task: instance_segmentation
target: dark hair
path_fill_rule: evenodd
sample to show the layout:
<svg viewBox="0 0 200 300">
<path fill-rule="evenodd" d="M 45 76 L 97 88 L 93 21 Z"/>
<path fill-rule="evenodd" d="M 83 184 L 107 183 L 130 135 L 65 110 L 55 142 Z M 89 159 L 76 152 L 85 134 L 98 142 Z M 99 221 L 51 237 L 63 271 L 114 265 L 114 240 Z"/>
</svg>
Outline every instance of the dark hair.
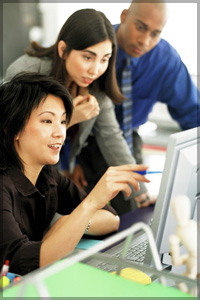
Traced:
<svg viewBox="0 0 200 300">
<path fill-rule="evenodd" d="M 30 117 L 32 111 L 39 106 L 40 102 L 45 100 L 48 95 L 51 94 L 60 97 L 63 101 L 65 107 L 67 122 L 69 122 L 72 116 L 73 106 L 71 97 L 68 91 L 59 82 L 52 78 L 38 73 L 23 73 L 16 74 L 10 81 L 0 84 L 0 156 L 0 165 L 7 167 L 15 167 L 20 168 L 23 172 L 23 164 L 15 149 L 14 140 L 16 136 L 24 127 L 26 122 Z"/>
<path fill-rule="evenodd" d="M 60 58 L 58 52 L 58 43 L 62 40 L 66 43 L 67 47 L 65 53 L 69 54 L 73 50 L 82 50 L 96 44 L 109 39 L 112 43 L 112 57 L 110 58 L 108 67 L 104 74 L 94 81 L 91 87 L 95 90 L 99 90 L 103 91 L 116 103 L 121 103 L 124 99 L 124 98 L 119 89 L 116 78 L 115 66 L 117 46 L 116 36 L 112 25 L 103 13 L 95 10 L 96 9 L 83 9 L 75 12 L 66 21 L 61 29 L 56 42 L 53 46 L 46 48 L 35 42 L 31 42 L 31 47 L 25 50 L 25 53 L 31 56 L 42 57 L 47 57 L 53 60 L 51 74 L 54 78 L 66 85 L 67 79 L 67 73 L 64 59 Z"/>
</svg>

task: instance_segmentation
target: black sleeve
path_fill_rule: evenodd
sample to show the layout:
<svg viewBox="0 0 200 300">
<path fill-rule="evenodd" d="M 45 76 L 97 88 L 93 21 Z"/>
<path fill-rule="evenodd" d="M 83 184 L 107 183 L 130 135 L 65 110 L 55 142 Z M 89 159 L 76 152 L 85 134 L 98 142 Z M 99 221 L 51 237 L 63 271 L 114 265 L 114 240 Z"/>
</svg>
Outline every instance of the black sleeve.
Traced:
<svg viewBox="0 0 200 300">
<path fill-rule="evenodd" d="M 115 215 L 118 215 L 116 211 L 111 205 L 108 204 L 107 203 L 103 209 L 107 210 Z"/>
<path fill-rule="evenodd" d="M 17 274 L 24 275 L 31 271 L 39 268 L 40 253 L 41 241 L 30 241 L 27 236 L 28 235 L 23 234 L 13 214 L 12 200 L 9 193 L 7 193 L 0 188 L 1 198 L 3 200 L 3 204 L 1 201 L 0 214 L 0 253 L 1 251 L 0 260 L 0 269 L 7 258 L 10 262 L 10 266 L 9 271 Z"/>
<path fill-rule="evenodd" d="M 68 214 L 70 214 L 82 201 L 87 195 L 87 193 L 83 190 L 78 187 L 72 180 L 68 179 L 58 171 L 54 168 L 52 168 L 52 167 L 48 169 L 49 174 L 53 177 L 57 184 L 57 189 L 58 205 L 57 212 L 63 215 Z"/>
<path fill-rule="evenodd" d="M 59 173 L 57 170 L 53 169 L 52 171 L 53 173 L 52 174 L 54 178 L 58 183 L 58 197 L 59 199 L 58 210 L 57 212 L 61 214 L 68 214 L 72 212 L 81 202 L 87 195 L 87 193 L 83 190 L 76 186 L 74 182 L 69 179 L 66 179 L 66 177 Z M 103 209 L 107 210 L 114 214 L 115 215 L 117 215 L 117 213 L 113 207 L 108 204 L 107 203 Z"/>
</svg>

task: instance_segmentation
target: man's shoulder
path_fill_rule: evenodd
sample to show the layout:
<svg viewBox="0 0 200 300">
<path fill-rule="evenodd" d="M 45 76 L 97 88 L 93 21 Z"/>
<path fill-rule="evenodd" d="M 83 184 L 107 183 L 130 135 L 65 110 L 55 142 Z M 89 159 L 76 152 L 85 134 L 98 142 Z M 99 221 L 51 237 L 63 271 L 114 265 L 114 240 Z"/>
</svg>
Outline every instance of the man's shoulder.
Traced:
<svg viewBox="0 0 200 300">
<path fill-rule="evenodd" d="M 156 47 L 155 47 L 150 51 L 141 57 L 139 61 L 140 62 L 140 66 L 150 65 L 154 67 L 157 66 L 158 69 L 160 67 L 165 68 L 170 68 L 174 66 L 174 64 L 181 63 L 181 59 L 180 56 L 174 47 L 167 41 L 163 39 L 162 38 Z"/>
<path fill-rule="evenodd" d="M 113 24 L 113 27 L 115 31 L 116 32 L 120 24 Z"/>
<path fill-rule="evenodd" d="M 177 51 L 167 40 L 163 39 L 161 39 L 157 46 L 153 49 L 152 53 L 156 53 L 157 56 L 157 54 L 166 55 L 168 57 L 175 57 L 179 56 L 178 52 Z M 148 52 L 151 53 L 151 52 L 152 51 Z"/>
</svg>

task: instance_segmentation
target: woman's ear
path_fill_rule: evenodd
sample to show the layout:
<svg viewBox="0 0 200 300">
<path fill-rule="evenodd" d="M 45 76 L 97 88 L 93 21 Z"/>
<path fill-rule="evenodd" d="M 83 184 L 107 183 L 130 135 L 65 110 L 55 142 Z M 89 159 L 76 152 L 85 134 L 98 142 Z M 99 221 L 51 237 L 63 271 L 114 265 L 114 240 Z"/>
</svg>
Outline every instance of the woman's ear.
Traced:
<svg viewBox="0 0 200 300">
<path fill-rule="evenodd" d="M 19 140 L 20 135 L 20 131 L 19 133 L 15 135 L 14 140 L 15 141 Z"/>
<path fill-rule="evenodd" d="M 58 53 L 60 58 L 62 59 L 66 59 L 66 55 L 65 51 L 67 46 L 65 42 L 62 40 L 61 39 L 58 43 Z"/>
</svg>

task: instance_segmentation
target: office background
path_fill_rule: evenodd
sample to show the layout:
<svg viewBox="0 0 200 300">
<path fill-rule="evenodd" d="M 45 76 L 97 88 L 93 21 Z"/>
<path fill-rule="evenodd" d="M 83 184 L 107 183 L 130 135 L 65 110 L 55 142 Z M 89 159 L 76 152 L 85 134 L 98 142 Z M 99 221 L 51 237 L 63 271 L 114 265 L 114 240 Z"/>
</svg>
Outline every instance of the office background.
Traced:
<svg viewBox="0 0 200 300">
<path fill-rule="evenodd" d="M 8 66 L 11 62 L 24 53 L 24 50 L 28 45 L 31 40 L 35 40 L 46 46 L 52 45 L 55 41 L 59 31 L 66 19 L 76 10 L 84 8 L 92 8 L 103 11 L 110 20 L 112 24 L 120 23 L 120 14 L 123 9 L 129 7 L 131 1 L 129 0 L 124 3 L 116 3 L 113 1 L 106 3 L 102 2 L 98 3 L 75 1 L 74 3 L 68 3 L 64 1 L 49 3 L 38 0 L 33 3 L 23 3 L 19 0 L 17 0 L 13 3 L 3 3 L 3 63 L 0 77 L 3 77 Z M 176 1 L 176 3 L 167 3 L 169 11 L 169 15 L 167 24 L 164 29 L 161 36 L 170 42 L 176 48 L 189 71 L 196 85 L 199 77 L 197 70 L 197 20 L 198 4 L 194 0 L 189 3 L 177 3 L 181 1 Z M 166 140 L 165 135 L 155 137 L 153 133 L 157 126 L 163 130 L 167 131 L 167 135 L 172 132 L 179 130 L 179 126 L 176 122 L 172 120 L 168 112 L 165 104 L 157 103 L 149 117 L 149 123 L 140 128 L 140 133 L 144 136 L 145 142 L 156 144 L 166 145 Z"/>
</svg>

